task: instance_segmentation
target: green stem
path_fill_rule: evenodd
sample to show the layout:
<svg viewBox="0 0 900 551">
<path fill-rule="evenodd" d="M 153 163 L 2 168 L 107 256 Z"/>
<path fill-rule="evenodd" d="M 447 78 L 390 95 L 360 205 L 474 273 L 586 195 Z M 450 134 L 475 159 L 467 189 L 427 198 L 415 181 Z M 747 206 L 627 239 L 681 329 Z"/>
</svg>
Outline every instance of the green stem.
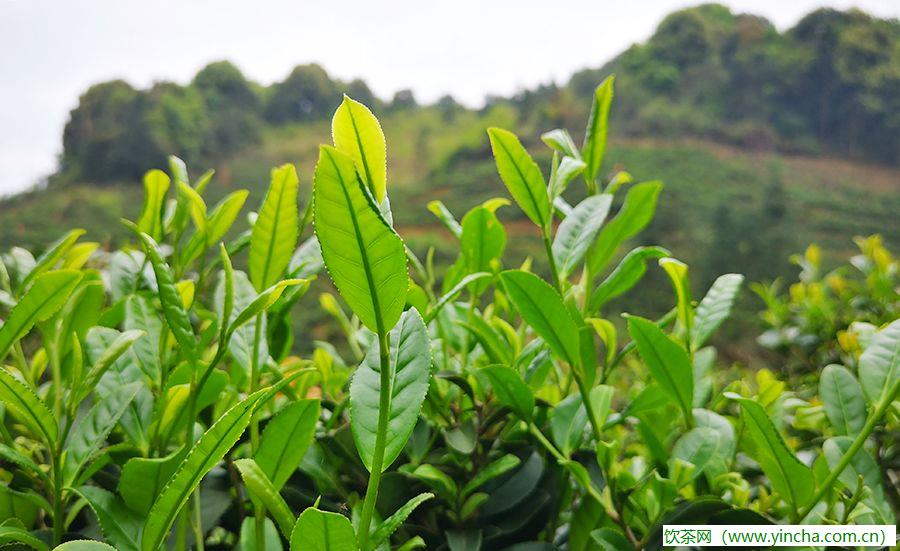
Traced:
<svg viewBox="0 0 900 551">
<path fill-rule="evenodd" d="M 549 229 L 544 231 L 542 236 L 545 249 L 547 255 L 554 287 L 562 295 L 562 290 L 558 268 L 555 261 L 552 250 L 552 244 L 550 238 Z"/>
<path fill-rule="evenodd" d="M 590 389 L 587 388 L 581 376 L 575 374 L 575 380 L 578 388 L 581 395 L 583 404 L 584 404 L 595 441 L 599 443 L 601 439 L 601 431 L 602 427 L 598 425 L 598 421 L 590 397 Z"/>
<path fill-rule="evenodd" d="M 843 471 L 850 463 L 855 455 L 863 446 L 900 391 L 900 379 L 897 379 L 888 391 L 877 404 L 875 409 L 866 421 L 865 425 L 847 450 L 841 457 L 837 465 L 819 487 L 819 489 L 807 507 L 798 513 L 797 524 L 801 523 L 811 512 L 822 498 L 833 488 L 836 481 Z"/>
<path fill-rule="evenodd" d="M 258 389 L 260 377 L 259 352 L 261 344 L 263 314 L 258 314 L 255 321 L 254 337 L 252 350 L 250 386 L 249 390 L 251 394 Z M 257 551 L 265 551 L 265 538 L 264 527 L 266 511 L 264 507 L 258 503 L 254 503 L 255 528 L 255 542 Z M 259 421 L 255 414 L 251 419 L 250 434 L 251 448 L 252 453 L 255 454 L 259 446 Z"/>
<path fill-rule="evenodd" d="M 388 333 L 378 335 L 380 366 L 380 389 L 379 412 L 375 444 L 369 478 L 358 530 L 358 536 L 359 546 L 362 551 L 368 551 L 370 525 L 373 517 L 383 466 L 390 409 L 391 387 L 389 338 Z"/>
</svg>

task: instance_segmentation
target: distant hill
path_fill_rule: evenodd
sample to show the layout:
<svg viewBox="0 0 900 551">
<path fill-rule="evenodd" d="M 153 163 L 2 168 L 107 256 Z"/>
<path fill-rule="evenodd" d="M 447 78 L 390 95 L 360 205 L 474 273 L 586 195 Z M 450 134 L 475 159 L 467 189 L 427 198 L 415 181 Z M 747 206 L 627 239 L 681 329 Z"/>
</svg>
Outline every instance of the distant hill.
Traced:
<svg viewBox="0 0 900 551">
<path fill-rule="evenodd" d="M 734 13 L 722 5 L 708 4 L 671 13 L 646 43 L 634 45 L 601 68 L 582 70 L 564 85 L 546 85 L 505 98 L 489 98 L 487 109 L 500 102 L 509 105 L 537 127 L 570 126 L 583 119 L 584 107 L 595 85 L 611 72 L 618 75 L 617 103 L 612 115 L 619 131 L 631 136 L 668 137 L 694 136 L 766 151 L 832 155 L 897 164 L 900 160 L 900 21 L 875 18 L 860 11 L 816 10 L 782 34 L 766 18 Z M 259 142 L 265 129 L 329 118 L 342 92 L 383 112 L 419 109 L 412 92 L 400 91 L 388 102 L 375 97 L 363 81 L 342 82 L 331 78 L 322 67 L 313 64 L 297 66 L 286 79 L 266 87 L 248 81 L 234 65 L 224 60 L 204 67 L 186 86 L 163 81 L 141 91 L 120 80 L 93 85 L 81 97 L 64 130 L 61 169 L 56 182 L 80 181 L 105 182 L 138 178 L 146 169 L 163 164 L 166 155 L 175 153 L 192 164 L 212 164 Z M 449 115 L 463 109 L 449 95 L 435 105 Z"/>
</svg>

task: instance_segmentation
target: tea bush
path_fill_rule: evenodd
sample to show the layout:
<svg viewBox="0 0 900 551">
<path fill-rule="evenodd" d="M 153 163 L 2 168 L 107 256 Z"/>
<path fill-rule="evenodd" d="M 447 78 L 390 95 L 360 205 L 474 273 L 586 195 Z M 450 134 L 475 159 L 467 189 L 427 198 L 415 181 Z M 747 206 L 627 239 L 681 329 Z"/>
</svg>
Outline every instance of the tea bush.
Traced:
<svg viewBox="0 0 900 551">
<path fill-rule="evenodd" d="M 266 197 L 244 230 L 238 221 L 248 193 L 236 191 L 211 208 L 202 198 L 213 173 L 191 180 L 183 163 L 172 157 L 169 174 L 154 169 L 144 177 L 146 199 L 139 220 L 123 222 L 135 235 L 132 243 L 109 253 L 71 231 L 37 257 L 15 247 L 0 262 L 0 301 L 6 318 L 0 330 L 3 474 L 0 540 L 42 549 L 104 549 L 155 551 L 160 548 L 321 549 L 660 549 L 662 523 L 894 523 L 896 513 L 879 464 L 885 441 L 872 436 L 896 431 L 900 364 L 900 326 L 893 301 L 850 366 L 828 365 L 813 395 L 797 396 L 769 370 L 734 378 L 719 366 L 708 340 L 727 317 L 744 279 L 736 274 L 723 275 L 695 302 L 688 267 L 659 246 L 639 246 L 619 258 L 622 247 L 651 221 L 663 185 L 654 181 L 635 183 L 625 172 L 604 173 L 607 119 L 614 88 L 611 77 L 597 87 L 582 148 L 562 129 L 541 136 L 553 152 L 549 181 L 513 132 L 497 128 L 487 130 L 500 178 L 513 202 L 502 196 L 474 206 L 459 220 L 439 201 L 428 204 L 460 251 L 453 265 L 440 270 L 431 251 L 411 251 L 392 225 L 384 134 L 368 108 L 345 96 L 333 119 L 333 145 L 322 145 L 310 195 L 299 209 L 299 175 L 291 164 L 273 169 Z M 672 280 L 672 308 L 660 319 L 604 317 L 606 303 L 635 289 L 653 263 Z M 292 355 L 298 343 L 314 339 L 292 331 L 292 317 L 308 313 L 316 302 L 305 296 L 324 269 L 338 293 L 318 296 L 346 342 L 315 342 L 308 358 Z M 520 208 L 541 238 L 547 256 L 504 265 L 507 232 L 495 212 L 501 208 Z M 583 181 L 588 197 L 571 206 L 564 197 Z"/>
</svg>

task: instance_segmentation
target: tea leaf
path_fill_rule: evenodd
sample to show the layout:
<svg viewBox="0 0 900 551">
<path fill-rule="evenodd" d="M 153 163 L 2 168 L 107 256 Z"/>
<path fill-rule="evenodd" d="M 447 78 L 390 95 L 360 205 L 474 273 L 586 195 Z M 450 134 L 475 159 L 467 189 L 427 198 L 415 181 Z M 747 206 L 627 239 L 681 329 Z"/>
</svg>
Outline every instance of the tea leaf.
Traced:
<svg viewBox="0 0 900 551">
<path fill-rule="evenodd" d="M 656 381 L 666 390 L 666 396 L 680 407 L 687 421 L 691 419 L 693 388 L 693 378 L 691 361 L 685 349 L 671 339 L 657 326 L 651 321 L 635 316 L 628 316 L 628 330 L 635 342 L 639 353 Z"/>
<path fill-rule="evenodd" d="M 62 544 L 54 548 L 54 551 L 116 551 L 114 547 L 98 541 L 90 540 L 74 540 Z"/>
<path fill-rule="evenodd" d="M 591 182 L 595 181 L 602 165 L 605 154 L 607 139 L 608 119 L 611 103 L 613 98 L 614 76 L 609 76 L 594 90 L 591 110 L 588 121 L 582 152 L 586 163 L 585 178 Z"/>
<path fill-rule="evenodd" d="M 34 434 L 42 437 L 44 443 L 48 446 L 55 444 L 58 434 L 58 423 L 53 414 L 41 400 L 33 390 L 14 377 L 4 368 L 0 368 L 0 398 L 8 411 L 29 428 Z"/>
<path fill-rule="evenodd" d="M 841 472 L 838 479 L 844 487 L 851 491 L 855 491 L 859 479 L 861 476 L 870 493 L 863 498 L 863 502 L 878 516 L 879 522 L 890 524 L 894 522 L 895 515 L 891 505 L 886 496 L 880 468 L 870 453 L 863 447 L 854 456 L 847 467 Z M 830 468 L 836 469 L 842 456 L 849 450 L 853 440 L 852 436 L 841 436 L 828 439 L 823 445 L 823 452 Z"/>
<path fill-rule="evenodd" d="M 248 425 L 257 405 L 272 395 L 274 389 L 264 389 L 256 392 L 233 406 L 208 429 L 195 444 L 168 483 L 157 498 L 147 517 L 142 536 L 141 542 L 143 551 L 155 551 L 163 542 L 177 515 L 205 474 L 209 472 L 235 443 Z"/>
<path fill-rule="evenodd" d="M 805 506 L 813 496 L 815 485 L 813 474 L 809 467 L 802 463 L 787 446 L 781 436 L 761 405 L 747 398 L 738 398 L 743 412 L 744 424 L 756 447 L 756 459 L 778 493 L 796 509 Z"/>
<path fill-rule="evenodd" d="M 135 384 L 131 384 L 119 388 L 114 392 L 101 400 L 82 418 L 69 435 L 66 445 L 67 453 L 64 466 L 64 474 L 66 483 L 71 484 L 86 465 L 106 442 L 106 438 L 116 425 L 138 392 L 139 386 Z"/>
<path fill-rule="evenodd" d="M 493 365 L 481 369 L 480 373 L 486 375 L 497 398 L 503 405 L 509 407 L 518 417 L 527 422 L 531 421 L 535 403 L 534 396 L 530 388 L 522 379 L 518 372 L 509 367 L 501 365 Z"/>
<path fill-rule="evenodd" d="M 319 401 L 310 399 L 293 402 L 280 411 L 267 425 L 261 437 L 260 444 L 254 458 L 259 467 L 268 478 L 276 490 L 280 489 L 296 469 L 313 440 L 320 411 Z"/>
<path fill-rule="evenodd" d="M 135 457 L 128 460 L 122 468 L 117 489 L 127 506 L 141 515 L 146 515 L 151 509 L 156 499 L 168 481 L 178 468 L 184 457 L 185 451 L 178 450 L 165 457 L 153 458 Z"/>
<path fill-rule="evenodd" d="M 645 182 L 634 186 L 628 191 L 623 205 L 614 218 L 609 221 L 601 231 L 588 254 L 588 263 L 591 273 L 600 274 L 603 269 L 615 253 L 620 244 L 637 234 L 652 220 L 655 210 L 657 198 L 663 186 L 661 182 Z"/>
<path fill-rule="evenodd" d="M 508 472 L 518 466 L 521 462 L 517 456 L 511 454 L 507 454 L 478 471 L 475 475 L 461 490 L 461 496 L 466 497 L 486 483 Z"/>
<path fill-rule="evenodd" d="M 518 270 L 509 270 L 501 273 L 501 278 L 510 299 L 524 319 L 538 335 L 542 337 L 557 357 L 575 367 L 579 357 L 579 335 L 578 328 L 570 316 L 558 293 L 547 283 L 533 274 Z"/>
<path fill-rule="evenodd" d="M 705 472 L 709 472 L 713 477 L 726 471 L 726 462 L 728 458 L 728 441 L 716 430 L 709 427 L 697 427 L 683 434 L 676 442 L 670 455 L 670 472 L 674 470 L 673 461 L 679 459 L 690 463 L 695 467 L 690 478 L 696 478 Z"/>
<path fill-rule="evenodd" d="M 290 542 L 290 551 L 358 551 L 357 542 L 350 520 L 346 517 L 337 513 L 325 512 L 309 507 L 298 518 L 291 535 Z"/>
<path fill-rule="evenodd" d="M 471 209 L 463 218 L 460 242 L 461 253 L 465 259 L 469 272 L 484 272 L 491 271 L 491 265 L 493 261 L 501 257 L 505 248 L 507 239 L 505 230 L 493 212 L 482 206 Z"/>
<path fill-rule="evenodd" d="M 369 189 L 376 202 L 380 204 L 384 200 L 386 193 L 386 144 L 383 132 L 377 119 L 366 106 L 344 95 L 343 101 L 334 114 L 332 125 L 332 132 L 335 148 L 351 157 L 356 166 L 356 170 L 363 182 Z"/>
<path fill-rule="evenodd" d="M 594 291 L 591 296 L 590 310 L 595 312 L 600 310 L 605 303 L 625 293 L 637 284 L 646 272 L 646 264 L 649 259 L 665 257 L 669 255 L 669 251 L 660 247 L 637 247 L 625 255 L 617 266 L 600 284 Z"/>
<path fill-rule="evenodd" d="M 245 485 L 250 495 L 263 504 L 267 511 L 271 513 L 279 529 L 286 538 L 290 538 L 294 523 L 293 514 L 276 488 L 257 463 L 252 459 L 246 458 L 235 461 L 235 465 L 240 472 Z"/>
<path fill-rule="evenodd" d="M 692 346 L 695 350 L 700 348 L 730 314 L 744 278 L 739 274 L 726 274 L 717 278 L 697 307 L 692 336 Z"/>
<path fill-rule="evenodd" d="M 567 278 L 580 263 L 595 239 L 605 219 L 611 205 L 612 195 L 602 194 L 588 197 L 578 204 L 560 225 L 552 245 L 552 252 L 559 271 L 559 276 L 563 279 Z"/>
<path fill-rule="evenodd" d="M 159 296 L 163 309 L 163 313 L 170 330 L 190 362 L 196 358 L 196 342 L 190 320 L 175 282 L 174 277 L 170 268 L 163 259 L 157 244 L 147 233 L 140 233 L 138 236 L 149 259 L 155 275 Z"/>
<path fill-rule="evenodd" d="M 271 183 L 251 232 L 249 258 L 249 278 L 258 292 L 275 284 L 287 268 L 297 242 L 299 231 L 299 218 L 297 199 L 299 182 L 294 165 L 287 164 L 272 170 Z"/>
<path fill-rule="evenodd" d="M 839 435 L 854 436 L 862 430 L 867 416 L 866 403 L 861 386 L 852 373 L 842 366 L 831 364 L 823 369 L 819 383 L 819 392 L 823 402 L 826 414 L 832 426 Z"/>
<path fill-rule="evenodd" d="M 136 224 L 141 233 L 145 233 L 156 241 L 161 239 L 163 230 L 162 223 L 162 213 L 166 195 L 170 185 L 170 179 L 165 173 L 159 170 L 151 170 L 145 174 L 143 181 L 145 192 L 145 198 L 142 212 Z"/>
<path fill-rule="evenodd" d="M 550 203 L 544 178 L 538 166 L 516 136 L 509 131 L 493 127 L 488 129 L 488 133 L 498 171 L 503 182 L 516 202 L 534 224 L 545 230 L 550 219 Z"/>
<path fill-rule="evenodd" d="M 373 548 L 377 549 L 381 543 L 387 540 L 393 532 L 397 530 L 420 504 L 434 497 L 432 493 L 422 493 L 409 500 L 393 514 L 375 528 L 371 537 L 371 544 Z"/>
<path fill-rule="evenodd" d="M 575 143 L 568 131 L 564 129 L 556 129 L 546 132 L 541 135 L 541 140 L 551 148 L 565 156 L 576 160 L 580 160 L 581 156 Z"/>
<path fill-rule="evenodd" d="M 365 326 L 377 333 L 384 334 L 400 320 L 409 286 L 405 250 L 402 240 L 385 221 L 365 189 L 358 180 L 352 159 L 345 154 L 333 148 L 322 146 L 315 174 L 314 193 L 315 228 L 322 250 L 322 255 L 331 277 L 341 294 Z"/>
<path fill-rule="evenodd" d="M 676 312 L 677 318 L 685 332 L 690 335 L 693 325 L 694 311 L 692 305 L 692 298 L 688 276 L 688 270 L 687 265 L 680 261 L 670 257 L 659 259 L 659 264 L 669 277 L 676 295 Z"/>
<path fill-rule="evenodd" d="M 462 231 L 462 227 L 456 220 L 444 203 L 438 200 L 432 200 L 427 206 L 428 210 L 433 213 L 456 238 L 460 238 Z"/>
<path fill-rule="evenodd" d="M 15 342 L 23 338 L 31 330 L 35 323 L 46 320 L 62 308 L 69 296 L 82 278 L 82 273 L 72 270 L 58 270 L 44 273 L 36 278 L 34 283 L 12 310 L 5 322 L 0 328 L 0 362 L 4 359 Z"/>
<path fill-rule="evenodd" d="M 69 232 L 48 247 L 48 248 L 36 261 L 35 265 L 29 272 L 20 285 L 20 289 L 27 289 L 32 281 L 41 274 L 54 267 L 57 263 L 73 246 L 78 239 L 87 232 L 81 229 L 77 229 Z"/>
<path fill-rule="evenodd" d="M 885 398 L 900 375 L 900 320 L 895 320 L 875 334 L 859 359 L 858 371 L 863 391 L 870 404 L 876 404 Z"/>
<path fill-rule="evenodd" d="M 402 451 L 415 425 L 431 379 L 432 358 L 428 334 L 421 316 L 414 308 L 405 313 L 398 324 L 389 334 L 390 352 L 390 382 L 388 434 L 384 455 L 383 470 L 388 468 Z M 350 386 L 350 426 L 358 452 L 367 469 L 371 469 L 375 447 L 381 387 L 379 347 L 375 342 L 353 376 Z"/>
<path fill-rule="evenodd" d="M 120 551 L 140 551 L 140 546 L 137 537 L 141 528 L 141 521 L 140 517 L 127 508 L 114 494 L 96 486 L 84 486 L 74 491 L 87 501 L 90 508 L 94 513 L 105 538 L 109 540 Z"/>
</svg>

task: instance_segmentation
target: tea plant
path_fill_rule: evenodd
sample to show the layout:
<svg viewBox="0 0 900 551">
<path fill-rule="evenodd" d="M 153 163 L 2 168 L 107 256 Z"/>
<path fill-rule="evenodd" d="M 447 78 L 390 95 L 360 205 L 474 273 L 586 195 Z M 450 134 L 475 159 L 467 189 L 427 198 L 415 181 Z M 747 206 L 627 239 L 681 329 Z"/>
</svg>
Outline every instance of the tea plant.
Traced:
<svg viewBox="0 0 900 551">
<path fill-rule="evenodd" d="M 430 249 L 422 259 L 405 245 L 392 221 L 384 134 L 369 109 L 345 96 L 333 119 L 333 145 L 321 145 L 309 199 L 298 209 L 299 177 L 291 164 L 273 169 L 267 195 L 245 231 L 236 226 L 248 192 L 233 192 L 210 209 L 204 197 L 212 172 L 190 181 L 185 165 L 172 157 L 169 175 L 155 169 L 145 176 L 145 208 L 131 228 L 136 243 L 108 253 L 71 231 L 37 258 L 16 247 L 0 261 L 0 301 L 7 315 L 0 331 L 3 474 L 0 539 L 42 549 L 108 549 L 154 551 L 160 548 L 321 549 L 500 549 L 527 542 L 535 549 L 659 549 L 662 523 L 893 522 L 895 512 L 878 466 L 881 450 L 871 435 L 896 430 L 900 361 L 900 321 L 876 328 L 853 368 L 826 367 L 818 397 L 789 401 L 786 387 L 769 371 L 729 381 L 707 341 L 727 317 L 744 278 L 724 274 L 695 302 L 687 266 L 659 246 L 638 246 L 617 260 L 621 248 L 651 221 L 663 184 L 634 181 L 626 171 L 604 172 L 607 121 L 614 90 L 612 77 L 597 88 L 582 148 L 562 129 L 541 136 L 553 154 L 548 179 L 518 138 L 506 129 L 487 129 L 500 180 L 543 242 L 546 257 L 503 264 L 508 235 L 496 212 L 512 204 L 502 196 L 473 207 L 459 220 L 439 201 L 428 205 L 460 247 L 457 260 L 440 273 Z M 623 323 L 607 314 L 609 301 L 633 290 L 655 262 L 671 281 L 674 300 L 659 320 L 626 313 Z M 341 300 L 325 290 L 318 303 L 333 317 L 346 342 L 325 343 L 293 332 L 291 320 L 311 307 L 298 305 L 324 267 Z M 582 179 L 588 196 L 573 206 L 564 197 Z M 798 455 L 791 448 L 799 435 L 814 443 Z M 299 346 L 313 351 L 307 358 L 291 355 Z"/>
</svg>

